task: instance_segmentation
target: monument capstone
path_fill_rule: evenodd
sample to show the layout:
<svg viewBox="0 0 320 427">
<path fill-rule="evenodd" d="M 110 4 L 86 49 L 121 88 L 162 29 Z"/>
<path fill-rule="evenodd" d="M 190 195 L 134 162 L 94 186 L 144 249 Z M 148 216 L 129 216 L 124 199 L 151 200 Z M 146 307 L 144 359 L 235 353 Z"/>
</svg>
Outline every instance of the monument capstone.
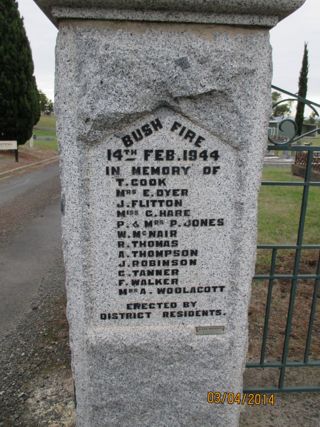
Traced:
<svg viewBox="0 0 320 427">
<path fill-rule="evenodd" d="M 269 28 L 303 4 L 303 0 L 148 0 L 35 0 L 59 29 L 56 53 L 56 94 L 55 105 L 61 159 L 63 244 L 67 283 L 68 315 L 77 406 L 77 425 L 83 427 L 238 426 L 240 405 L 212 405 L 207 402 L 207 391 L 241 393 L 247 345 L 247 313 L 255 261 L 257 202 L 271 103 L 271 51 L 269 41 Z"/>
</svg>

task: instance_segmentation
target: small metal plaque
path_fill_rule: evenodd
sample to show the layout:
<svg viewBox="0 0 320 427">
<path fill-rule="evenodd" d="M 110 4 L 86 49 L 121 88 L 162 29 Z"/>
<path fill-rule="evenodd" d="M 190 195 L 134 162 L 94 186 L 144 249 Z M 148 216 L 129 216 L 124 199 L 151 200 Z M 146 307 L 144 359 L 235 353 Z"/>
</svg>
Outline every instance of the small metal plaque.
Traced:
<svg viewBox="0 0 320 427">
<path fill-rule="evenodd" d="M 196 330 L 196 334 L 199 335 L 217 335 L 224 334 L 225 330 L 225 326 L 221 325 L 219 326 L 199 326 L 195 328 Z"/>
</svg>

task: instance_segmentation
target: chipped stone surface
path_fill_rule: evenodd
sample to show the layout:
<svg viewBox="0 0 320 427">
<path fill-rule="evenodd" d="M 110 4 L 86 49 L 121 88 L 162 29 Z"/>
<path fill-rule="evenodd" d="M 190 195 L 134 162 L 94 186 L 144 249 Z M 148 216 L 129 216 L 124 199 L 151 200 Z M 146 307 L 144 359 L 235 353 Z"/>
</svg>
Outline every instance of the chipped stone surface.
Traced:
<svg viewBox="0 0 320 427">
<path fill-rule="evenodd" d="M 239 417 L 239 406 L 208 405 L 207 391 L 240 392 L 247 344 L 247 309 L 255 259 L 257 199 L 271 102 L 271 60 L 268 30 L 211 25 L 65 20 L 60 22 L 57 50 L 57 95 L 56 99 L 57 127 L 61 150 L 61 173 L 63 197 L 63 236 L 67 278 L 68 310 L 77 398 L 77 421 L 79 426 L 237 426 Z M 143 282 L 144 274 L 155 273 L 155 267 L 142 265 L 142 261 L 159 260 L 187 260 L 196 259 L 196 264 L 179 267 L 177 272 L 164 273 L 165 265 L 158 266 L 158 283 Z M 152 200 L 178 200 L 179 206 L 150 206 Z M 158 190 L 164 188 L 181 192 L 174 198 L 159 196 Z M 175 231 L 175 235 L 151 237 L 148 233 L 149 226 L 152 231 Z M 143 252 L 151 248 L 150 243 L 168 251 L 165 255 Z M 207 225 L 186 227 L 185 222 L 202 220 Z M 194 251 L 192 256 L 175 252 L 183 249 Z M 171 294 L 158 292 L 160 287 L 173 290 Z M 208 295 L 203 295 L 203 287 L 209 287 Z M 133 235 L 138 229 L 147 234 Z M 188 292 L 176 293 L 178 287 Z M 140 282 L 132 283 L 135 276 Z"/>
<path fill-rule="evenodd" d="M 64 98 L 68 93 L 68 103 L 76 97 L 77 121 L 77 137 L 87 143 L 95 143 L 102 140 L 114 129 L 119 129 L 126 124 L 166 106 L 188 118 L 226 142 L 236 147 L 246 143 L 248 134 L 254 131 L 251 124 L 262 119 L 258 96 L 269 96 L 266 80 L 271 73 L 269 39 L 268 32 L 264 30 L 235 29 L 221 26 L 179 25 L 132 23 L 121 24 L 117 23 L 72 22 L 61 24 L 58 43 L 59 57 L 63 62 L 60 67 L 66 73 L 65 61 L 72 61 L 75 75 L 70 76 L 71 85 L 68 80 L 61 82 L 64 88 L 57 93 L 57 114 L 64 110 L 65 101 L 59 102 L 60 97 Z M 244 85 L 249 85 L 250 90 L 244 91 Z M 176 42 L 176 48 L 172 49 L 172 44 Z"/>
</svg>

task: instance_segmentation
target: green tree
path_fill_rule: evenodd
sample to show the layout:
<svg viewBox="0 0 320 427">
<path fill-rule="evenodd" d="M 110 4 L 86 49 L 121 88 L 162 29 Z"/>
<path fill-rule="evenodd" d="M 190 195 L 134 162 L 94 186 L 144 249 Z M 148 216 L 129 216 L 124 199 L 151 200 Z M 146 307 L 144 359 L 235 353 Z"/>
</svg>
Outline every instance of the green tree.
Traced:
<svg viewBox="0 0 320 427">
<path fill-rule="evenodd" d="M 1 0 L 0 7 L 0 139 L 5 140 L 17 140 L 19 144 L 23 144 L 31 137 L 33 127 L 40 118 L 40 109 L 38 92 L 34 75 L 34 69 L 31 50 L 22 19 L 19 14 L 17 2 L 13 0 Z"/>
<path fill-rule="evenodd" d="M 307 42 L 304 45 L 304 51 L 301 70 L 299 80 L 299 86 L 298 95 L 306 99 L 307 94 L 308 78 L 308 51 Z M 304 113 L 305 105 L 302 101 L 298 101 L 297 109 L 296 114 L 295 120 L 297 125 L 297 131 L 298 135 L 302 135 L 302 130 L 304 118 Z"/>
<path fill-rule="evenodd" d="M 45 93 L 40 90 L 39 91 L 40 107 L 41 113 L 51 114 L 53 111 L 53 102 L 47 97 Z"/>
<path fill-rule="evenodd" d="M 280 117 L 289 115 L 291 111 L 291 106 L 289 102 L 284 102 L 274 107 L 272 115 L 275 117 Z M 272 94 L 272 101 L 273 105 L 281 101 L 281 95 L 279 92 L 273 91 Z"/>
</svg>

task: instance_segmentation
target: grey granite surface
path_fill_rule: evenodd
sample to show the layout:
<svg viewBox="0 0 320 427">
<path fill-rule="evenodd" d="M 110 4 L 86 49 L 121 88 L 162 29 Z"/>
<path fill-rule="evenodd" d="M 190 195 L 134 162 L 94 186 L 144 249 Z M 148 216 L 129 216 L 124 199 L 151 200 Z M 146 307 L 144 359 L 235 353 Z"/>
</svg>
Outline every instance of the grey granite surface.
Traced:
<svg viewBox="0 0 320 427">
<path fill-rule="evenodd" d="M 207 391 L 241 393 L 247 345 L 247 313 L 256 252 L 257 201 L 271 106 L 271 52 L 268 29 L 303 3 L 303 1 L 154 1 L 42 1 L 37 2 L 59 26 L 57 50 L 55 111 L 57 115 L 57 130 L 60 147 L 63 217 L 63 245 L 66 268 L 70 341 L 77 399 L 77 425 L 81 427 L 168 427 L 174 426 L 207 427 L 238 426 L 240 406 L 207 403 Z"/>
<path fill-rule="evenodd" d="M 271 103 L 271 54 L 268 31 L 253 29 L 236 29 L 221 26 L 177 25 L 146 23 L 100 23 L 74 21 L 61 23 L 57 48 L 57 95 L 56 99 L 57 127 L 61 150 L 61 172 L 64 206 L 63 237 L 67 279 L 68 313 L 77 396 L 78 426 L 91 426 L 237 426 L 240 407 L 230 405 L 209 405 L 206 400 L 208 391 L 240 392 L 247 344 L 247 309 L 255 261 L 257 197 L 267 135 L 267 127 Z M 187 195 L 178 197 L 183 210 L 190 210 L 190 216 L 179 217 L 177 226 L 170 226 L 170 218 L 161 217 L 159 205 L 150 209 L 154 220 L 163 219 L 152 230 L 176 230 L 177 236 L 152 240 L 166 242 L 175 249 L 198 250 L 196 266 L 179 268 L 179 274 L 171 274 L 168 285 L 148 287 L 145 295 L 140 292 L 119 296 L 118 290 L 127 286 L 121 281 L 124 276 L 130 290 L 133 260 L 163 259 L 153 253 L 133 258 L 133 222 L 144 227 L 148 209 L 136 203 L 147 203 L 162 189 L 188 190 Z M 124 180 L 124 188 L 137 191 L 124 197 L 125 206 L 137 216 L 124 218 L 129 236 L 119 239 L 117 206 L 122 199 L 116 196 L 116 189 L 122 189 L 110 172 L 105 171 L 108 166 L 120 167 L 119 178 Z M 134 312 L 152 313 L 141 318 L 121 319 L 119 313 L 132 313 L 132 303 L 165 303 L 177 304 L 169 309 L 148 307 Z M 183 150 L 219 152 L 218 160 L 182 161 Z M 163 127 L 131 145 L 134 134 L 158 118 Z M 223 219 L 223 226 L 186 228 L 185 221 L 202 219 Z M 128 149 L 125 155 L 130 158 L 133 149 L 135 161 L 108 160 L 109 152 Z M 175 161 L 161 160 L 152 157 L 156 150 L 175 150 Z M 203 138 L 199 147 L 184 137 L 182 126 Z M 208 294 L 176 294 L 177 287 L 187 289 L 208 287 Z M 126 261 L 125 276 L 119 275 L 122 249 Z M 203 166 L 219 167 L 214 174 L 204 175 Z M 158 287 L 173 289 L 173 294 L 157 294 Z M 153 150 L 149 161 L 143 160 L 145 150 Z M 131 166 L 146 168 L 133 176 Z M 180 123 L 179 132 L 171 130 L 174 122 Z M 151 176 L 150 166 L 162 168 Z M 203 327 L 204 335 L 198 333 L 196 327 Z M 153 270 L 139 266 L 138 271 Z M 218 285 L 223 291 L 213 292 Z M 158 196 L 164 203 L 168 198 Z M 137 186 L 131 179 L 138 179 Z M 190 168 L 186 174 L 182 168 Z M 148 237 L 136 240 L 148 241 Z M 124 241 L 124 249 L 118 247 Z M 174 258 L 170 252 L 166 258 Z"/>
<path fill-rule="evenodd" d="M 305 0 L 221 0 L 184 0 L 180 1 L 174 0 L 98 0 L 91 1 L 84 0 L 35 0 L 39 6 L 57 26 L 59 20 L 68 18 L 118 20 L 132 20 L 172 22 L 215 23 L 219 24 L 242 25 L 248 26 L 253 25 L 268 27 L 274 26 L 279 20 L 284 18 L 303 4 Z"/>
</svg>

